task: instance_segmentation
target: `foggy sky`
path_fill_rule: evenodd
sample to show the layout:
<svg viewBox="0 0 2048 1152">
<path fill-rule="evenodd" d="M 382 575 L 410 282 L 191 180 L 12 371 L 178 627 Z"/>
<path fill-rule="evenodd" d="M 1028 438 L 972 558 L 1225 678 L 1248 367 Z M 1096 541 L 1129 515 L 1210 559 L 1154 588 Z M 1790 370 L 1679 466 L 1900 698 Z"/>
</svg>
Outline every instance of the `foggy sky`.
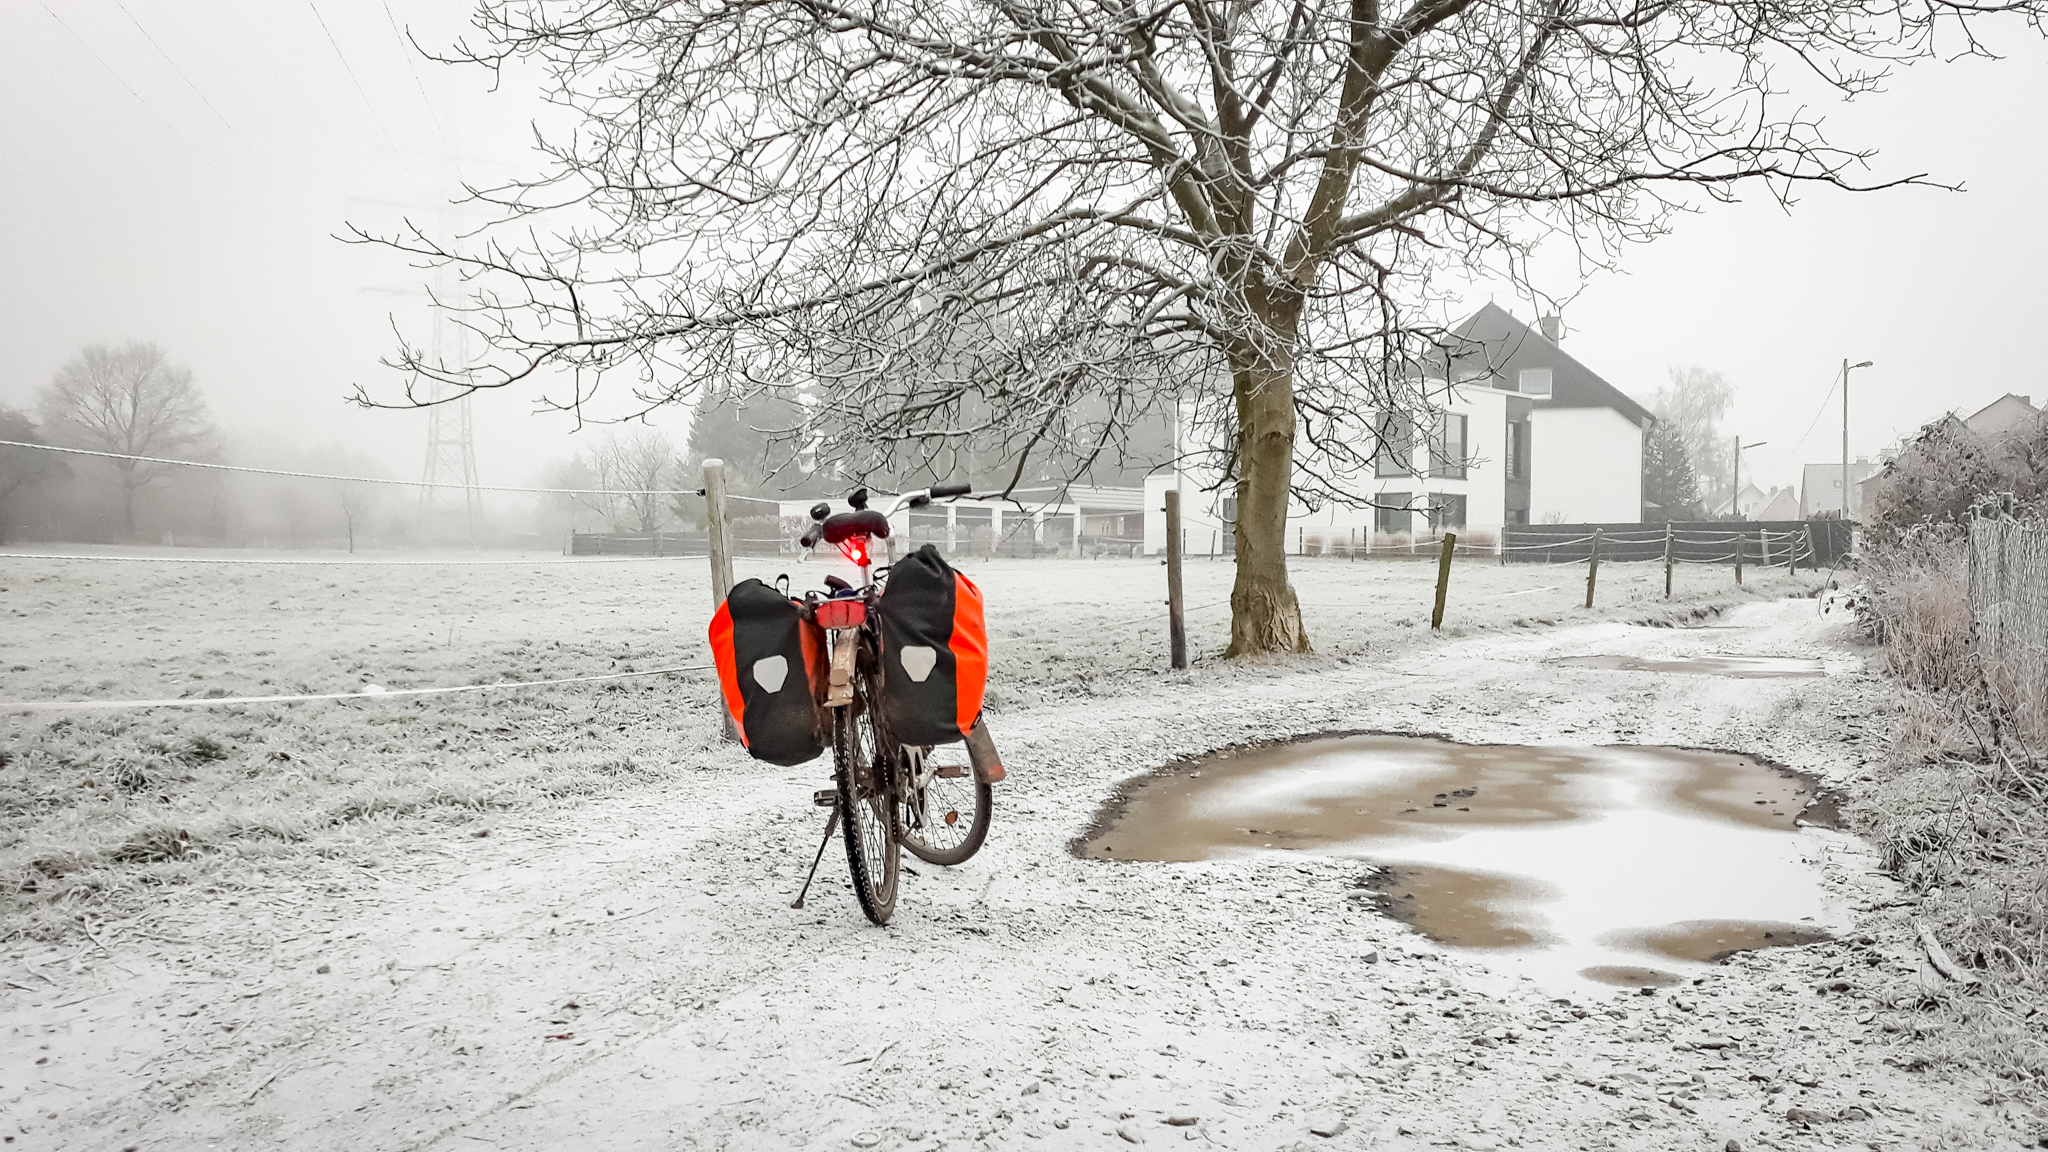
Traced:
<svg viewBox="0 0 2048 1152">
<path fill-rule="evenodd" d="M 415 340 L 426 333 L 420 275 L 390 252 L 347 248 L 331 238 L 349 220 L 387 231 L 406 213 L 433 231 L 456 222 L 437 210 L 461 178 L 483 183 L 531 170 L 529 120 L 543 113 L 517 75 L 492 95 L 485 75 L 420 60 L 397 29 L 435 47 L 464 31 L 466 5 L 407 0 L 281 5 L 252 0 L 5 0 L 0 22 L 0 402 L 23 406 L 85 342 L 133 337 L 154 340 L 193 370 L 219 421 L 249 451 L 278 441 L 311 448 L 340 440 L 381 460 L 391 476 L 419 475 L 426 417 L 355 409 L 343 399 L 357 381 L 391 394 L 396 378 L 375 362 L 393 346 L 392 317 Z M 1839 107 L 1817 88 L 1806 95 L 1840 144 L 1880 147 L 1873 178 L 1928 173 L 1969 190 L 1906 189 L 1863 195 L 1810 189 L 1789 215 L 1757 189 L 1738 205 L 1709 204 L 1666 239 L 1627 252 L 1625 275 L 1598 274 L 1582 285 L 1564 252 L 1544 261 L 1546 291 L 1565 298 L 1566 348 L 1615 384 L 1646 402 L 1674 364 L 1720 369 L 1739 387 L 1730 430 L 1770 444 L 1745 456 L 1745 473 L 1767 484 L 1796 484 L 1798 464 L 1839 456 L 1839 396 L 1820 411 L 1842 358 L 1877 361 L 1853 376 L 1852 453 L 1871 456 L 1944 410 L 1971 411 L 2010 390 L 2048 401 L 2048 383 L 2031 346 L 2047 304 L 2048 218 L 2039 208 L 2048 99 L 2048 46 L 2016 25 L 1991 39 L 2009 58 L 1914 67 L 1893 78 L 1888 92 Z M 533 413 L 532 395 L 502 394 L 476 401 L 477 449 L 483 483 L 530 483 L 540 464 L 576 450 L 568 417 Z M 1448 320 L 1493 297 L 1526 320 L 1538 311 L 1498 285 L 1475 284 Z M 688 417 L 679 411 L 657 420 L 680 440 Z"/>
</svg>

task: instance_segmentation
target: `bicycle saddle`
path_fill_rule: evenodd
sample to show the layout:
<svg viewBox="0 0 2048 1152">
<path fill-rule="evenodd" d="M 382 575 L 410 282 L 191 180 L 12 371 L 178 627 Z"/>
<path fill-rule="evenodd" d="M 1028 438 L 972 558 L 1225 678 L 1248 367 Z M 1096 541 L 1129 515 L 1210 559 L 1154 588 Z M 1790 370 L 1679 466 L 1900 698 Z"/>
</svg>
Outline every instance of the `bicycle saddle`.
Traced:
<svg viewBox="0 0 2048 1152">
<path fill-rule="evenodd" d="M 824 541 L 834 544 L 859 536 L 886 538 L 890 535 L 890 524 L 882 513 L 869 509 L 863 509 L 858 511 L 834 514 L 826 518 L 822 526 Z"/>
</svg>

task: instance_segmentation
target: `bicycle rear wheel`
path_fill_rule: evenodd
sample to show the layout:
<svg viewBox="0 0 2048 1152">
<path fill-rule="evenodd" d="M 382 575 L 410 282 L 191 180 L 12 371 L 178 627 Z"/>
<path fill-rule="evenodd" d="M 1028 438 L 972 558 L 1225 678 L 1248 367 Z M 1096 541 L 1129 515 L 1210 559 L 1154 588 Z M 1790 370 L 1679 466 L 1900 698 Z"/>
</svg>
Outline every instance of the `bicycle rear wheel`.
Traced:
<svg viewBox="0 0 2048 1152">
<path fill-rule="evenodd" d="M 853 702 L 835 709 L 834 731 L 835 777 L 841 822 L 853 887 L 862 911 L 876 925 L 886 924 L 894 909 L 898 887 L 899 861 L 892 748 L 885 746 L 863 685 L 857 685 Z"/>
<path fill-rule="evenodd" d="M 960 864 L 974 855 L 985 841 L 991 821 L 993 793 L 991 784 L 978 779 L 970 768 L 959 766 L 933 766 L 922 763 L 924 756 L 911 756 L 901 766 L 901 805 L 898 826 L 902 846 L 927 863 L 947 866 Z"/>
</svg>

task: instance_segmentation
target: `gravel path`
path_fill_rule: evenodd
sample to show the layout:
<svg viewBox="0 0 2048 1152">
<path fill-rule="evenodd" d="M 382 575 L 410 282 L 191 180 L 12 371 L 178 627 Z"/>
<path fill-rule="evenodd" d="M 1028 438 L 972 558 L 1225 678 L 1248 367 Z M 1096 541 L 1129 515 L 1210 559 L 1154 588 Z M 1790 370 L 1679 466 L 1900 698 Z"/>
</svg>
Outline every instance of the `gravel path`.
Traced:
<svg viewBox="0 0 2048 1152">
<path fill-rule="evenodd" d="M 1358 865 L 1314 856 L 1244 863 L 1114 864 L 1077 860 L 1066 849 L 1120 782 L 1165 762 L 1236 743 L 1342 728 L 1434 733 L 1476 742 L 1662 743 L 1737 749 L 1819 774 L 1849 790 L 1885 732 L 1887 694 L 1845 632 L 1805 600 L 1746 606 L 1712 630 L 1596 624 L 1415 642 L 1386 660 L 1316 658 L 1171 676 L 1138 693 L 1017 704 L 994 723 L 1011 771 L 986 850 L 953 871 L 913 864 L 888 930 L 861 920 L 834 846 L 806 910 L 788 907 L 824 820 L 808 803 L 823 768 L 769 769 L 720 750 L 712 767 L 665 784 L 495 815 L 483 826 L 395 825 L 329 856 L 266 877 L 261 860 L 214 892 L 107 925 L 81 945 L 12 947 L 0 1073 L 0 1126 L 12 1148 L 540 1149 L 545 1148 L 1118 1148 L 1128 1143 L 1233 1147 L 1630 1149 L 2018 1147 L 2018 1121 L 1969 1085 L 1913 1068 L 1913 973 L 1909 913 L 1855 840 L 1815 832 L 1815 866 L 1862 923 L 1842 942 L 1743 957 L 1673 994 L 1558 997 L 1423 941 L 1352 898 Z M 1823 657 L 1827 679 L 1726 680 L 1544 665 L 1554 655 L 1705 651 Z"/>
</svg>

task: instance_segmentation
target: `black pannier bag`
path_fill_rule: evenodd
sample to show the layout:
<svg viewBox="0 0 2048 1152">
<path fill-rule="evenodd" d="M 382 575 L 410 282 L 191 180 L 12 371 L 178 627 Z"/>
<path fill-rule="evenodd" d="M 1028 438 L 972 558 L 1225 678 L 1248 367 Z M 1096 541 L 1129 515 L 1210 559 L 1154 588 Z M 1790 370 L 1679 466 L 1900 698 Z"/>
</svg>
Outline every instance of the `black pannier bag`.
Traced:
<svg viewBox="0 0 2048 1152">
<path fill-rule="evenodd" d="M 826 678 L 823 637 L 816 625 L 803 619 L 799 603 L 781 594 L 759 580 L 750 578 L 737 584 L 715 614 L 708 634 L 725 703 L 752 757 L 783 766 L 799 765 L 820 755 L 828 744 L 829 722 L 817 688 Z"/>
<path fill-rule="evenodd" d="M 882 664 L 881 712 L 895 740 L 905 745 L 934 745 L 964 740 L 980 718 L 987 674 L 988 646 L 982 593 L 968 578 L 951 568 L 929 543 L 891 567 L 879 606 Z"/>
</svg>

